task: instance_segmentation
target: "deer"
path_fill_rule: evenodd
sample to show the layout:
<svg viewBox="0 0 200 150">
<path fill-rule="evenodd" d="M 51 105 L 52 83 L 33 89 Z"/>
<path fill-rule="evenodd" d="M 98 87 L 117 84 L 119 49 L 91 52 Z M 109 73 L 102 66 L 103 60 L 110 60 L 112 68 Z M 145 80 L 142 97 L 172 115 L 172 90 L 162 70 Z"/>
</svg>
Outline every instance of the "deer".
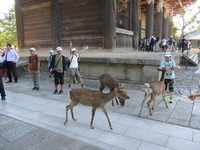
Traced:
<svg viewBox="0 0 200 150">
<path fill-rule="evenodd" d="M 152 115 L 151 108 L 150 110 L 150 105 L 153 101 L 152 110 L 154 109 L 154 105 L 156 100 L 156 97 L 160 95 L 161 93 L 164 98 L 165 94 L 165 85 L 164 80 L 165 82 L 165 77 L 167 69 L 165 67 L 161 69 L 157 68 L 159 69 L 157 70 L 162 72 L 160 81 L 158 81 L 150 83 L 144 83 L 145 87 L 146 85 L 145 92 L 144 99 L 143 99 L 141 107 L 139 114 L 139 118 L 140 117 L 142 110 L 144 102 L 148 99 L 147 98 L 151 96 L 150 100 L 147 103 L 147 105 L 149 109 L 149 114 Z M 166 100 L 164 100 L 166 107 L 167 109 L 168 107 Z"/>
<path fill-rule="evenodd" d="M 108 114 L 104 106 L 116 96 L 120 97 L 124 99 L 129 99 L 129 97 L 126 93 L 124 89 L 124 84 L 117 86 L 113 91 L 112 91 L 109 93 L 103 93 L 100 91 L 84 88 L 80 88 L 74 89 L 69 92 L 70 100 L 71 98 L 71 102 L 70 104 L 66 106 L 66 119 L 64 123 L 65 126 L 68 120 L 68 111 L 70 108 L 71 112 L 71 116 L 74 121 L 76 121 L 75 116 L 74 118 L 73 108 L 79 104 L 81 104 L 87 106 L 91 106 L 92 108 L 92 112 L 91 121 L 90 125 L 91 129 L 94 129 L 93 122 L 95 114 L 95 112 L 97 108 L 101 108 L 105 115 L 107 119 L 109 126 L 111 130 L 113 129 L 111 123 L 109 119 Z"/>
<path fill-rule="evenodd" d="M 115 88 L 119 86 L 119 85 L 116 79 L 109 74 L 105 73 L 103 74 L 98 77 L 100 85 L 99 90 L 102 92 L 105 87 L 108 87 L 110 91 L 110 92 L 114 90 Z M 119 103 L 116 96 L 115 99 L 118 106 L 120 101 L 120 105 L 123 106 L 124 106 L 125 102 L 125 99 L 123 99 L 119 97 L 118 96 L 119 101 Z M 112 106 L 114 106 L 114 102 L 112 99 Z"/>
</svg>

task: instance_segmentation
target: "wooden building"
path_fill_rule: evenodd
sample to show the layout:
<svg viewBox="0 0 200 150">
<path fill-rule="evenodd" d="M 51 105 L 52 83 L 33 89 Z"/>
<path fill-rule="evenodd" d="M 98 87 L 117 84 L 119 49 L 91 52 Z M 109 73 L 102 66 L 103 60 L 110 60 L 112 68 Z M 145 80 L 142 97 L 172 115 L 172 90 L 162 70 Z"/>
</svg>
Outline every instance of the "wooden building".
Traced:
<svg viewBox="0 0 200 150">
<path fill-rule="evenodd" d="M 31 47 L 35 47 L 40 50 L 48 48 L 54 48 L 58 46 L 68 46 L 69 41 L 73 41 L 75 47 L 81 47 L 87 45 L 95 50 L 99 49 L 114 50 L 118 48 L 134 50 L 138 48 L 138 39 L 142 37 L 149 38 L 153 32 L 156 37 L 169 37 L 172 33 L 172 16 L 176 14 L 182 8 L 187 5 L 190 5 L 197 0 L 15 0 L 18 43 L 19 49 L 25 49 Z"/>
</svg>

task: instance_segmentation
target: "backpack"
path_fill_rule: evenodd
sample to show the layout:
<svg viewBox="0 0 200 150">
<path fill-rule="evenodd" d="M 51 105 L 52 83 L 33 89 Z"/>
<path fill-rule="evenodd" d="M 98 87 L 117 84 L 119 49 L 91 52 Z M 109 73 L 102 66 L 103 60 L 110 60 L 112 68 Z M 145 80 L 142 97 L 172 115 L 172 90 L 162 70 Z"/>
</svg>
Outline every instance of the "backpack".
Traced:
<svg viewBox="0 0 200 150">
<path fill-rule="evenodd" d="M 155 41 L 154 37 L 151 37 L 150 43 L 155 43 Z"/>
</svg>

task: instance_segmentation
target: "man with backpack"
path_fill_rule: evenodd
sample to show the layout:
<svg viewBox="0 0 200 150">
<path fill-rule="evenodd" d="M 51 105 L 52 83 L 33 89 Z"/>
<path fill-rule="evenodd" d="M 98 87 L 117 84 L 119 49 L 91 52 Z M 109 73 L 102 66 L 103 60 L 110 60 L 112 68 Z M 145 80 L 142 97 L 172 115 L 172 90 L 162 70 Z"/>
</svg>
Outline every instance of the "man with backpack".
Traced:
<svg viewBox="0 0 200 150">
<path fill-rule="evenodd" d="M 150 37 L 149 50 L 151 52 L 153 52 L 155 44 L 156 44 L 156 37 L 155 39 L 154 35 L 153 33 L 151 37 Z"/>
</svg>

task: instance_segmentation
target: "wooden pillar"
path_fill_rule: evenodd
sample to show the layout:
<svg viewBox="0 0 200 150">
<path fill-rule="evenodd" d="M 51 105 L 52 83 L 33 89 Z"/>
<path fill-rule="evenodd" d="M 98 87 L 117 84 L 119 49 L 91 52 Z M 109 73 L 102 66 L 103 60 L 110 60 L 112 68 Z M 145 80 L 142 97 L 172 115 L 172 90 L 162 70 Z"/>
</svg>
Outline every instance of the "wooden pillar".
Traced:
<svg viewBox="0 0 200 150">
<path fill-rule="evenodd" d="M 132 1 L 132 5 L 131 9 L 133 9 L 132 18 L 132 22 L 133 38 L 133 47 L 134 49 L 138 49 L 139 33 L 139 28 L 140 24 L 139 19 L 139 0 L 134 0 Z"/>
<path fill-rule="evenodd" d="M 173 32 L 172 34 L 172 24 L 173 12 L 170 12 L 169 19 L 169 34 L 168 35 L 169 37 L 172 36 Z"/>
<path fill-rule="evenodd" d="M 106 49 L 111 50 L 115 48 L 116 46 L 116 0 L 103 0 L 103 9 L 104 7 L 103 14 L 104 18 L 103 20 L 104 24 L 103 31 L 103 48 Z"/>
<path fill-rule="evenodd" d="M 156 14 L 155 15 L 156 19 L 155 17 L 154 30 L 154 34 L 157 39 L 159 36 L 159 40 L 163 39 L 162 38 L 162 29 L 163 23 L 162 25 L 163 21 L 163 0 L 159 0 L 159 2 L 157 3 Z"/>
<path fill-rule="evenodd" d="M 51 0 L 51 12 L 52 28 L 52 46 L 54 50 L 57 46 L 61 46 L 61 36 L 60 32 L 61 34 L 60 29 L 61 29 L 60 24 L 60 13 L 59 0 Z"/>
<path fill-rule="evenodd" d="M 150 38 L 150 37 L 153 33 L 153 27 L 154 13 L 154 0 L 147 0 L 146 15 L 146 38 Z"/>
<path fill-rule="evenodd" d="M 164 9 L 163 20 L 163 30 L 162 28 L 163 32 L 163 36 L 162 34 L 163 38 L 165 37 L 166 38 L 170 38 L 168 37 L 169 35 L 169 9 Z"/>
<path fill-rule="evenodd" d="M 19 50 L 24 48 L 24 30 L 23 19 L 22 8 L 21 10 L 22 6 L 22 0 L 15 0 L 15 6 L 16 22 L 17 34 L 18 48 Z"/>
</svg>

